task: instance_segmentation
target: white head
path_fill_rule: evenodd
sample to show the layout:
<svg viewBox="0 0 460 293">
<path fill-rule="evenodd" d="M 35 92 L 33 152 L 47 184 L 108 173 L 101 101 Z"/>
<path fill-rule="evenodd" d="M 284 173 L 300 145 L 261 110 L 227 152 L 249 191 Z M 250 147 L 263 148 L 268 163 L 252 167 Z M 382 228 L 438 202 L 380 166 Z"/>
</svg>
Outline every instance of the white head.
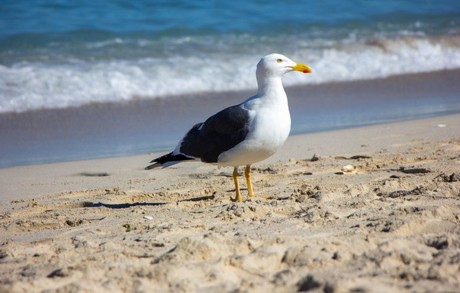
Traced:
<svg viewBox="0 0 460 293">
<path fill-rule="evenodd" d="M 264 56 L 259 62 L 257 66 L 257 76 L 258 82 L 261 78 L 274 77 L 281 77 L 286 73 L 292 71 L 297 71 L 305 73 L 311 73 L 311 69 L 307 65 L 300 63 L 295 62 L 283 55 L 274 53 Z"/>
</svg>

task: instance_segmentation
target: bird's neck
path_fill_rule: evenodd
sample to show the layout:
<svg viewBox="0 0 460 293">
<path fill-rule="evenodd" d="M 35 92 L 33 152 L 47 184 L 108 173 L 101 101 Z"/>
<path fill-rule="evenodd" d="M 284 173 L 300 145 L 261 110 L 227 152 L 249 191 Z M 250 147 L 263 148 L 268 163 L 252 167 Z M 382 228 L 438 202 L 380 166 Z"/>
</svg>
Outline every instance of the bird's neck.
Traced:
<svg viewBox="0 0 460 293">
<path fill-rule="evenodd" d="M 282 82 L 281 77 L 275 76 L 276 77 L 270 76 L 265 76 L 262 78 L 258 78 L 258 95 L 261 96 L 265 96 L 269 97 L 286 99 L 286 94 L 284 90 Z"/>
</svg>

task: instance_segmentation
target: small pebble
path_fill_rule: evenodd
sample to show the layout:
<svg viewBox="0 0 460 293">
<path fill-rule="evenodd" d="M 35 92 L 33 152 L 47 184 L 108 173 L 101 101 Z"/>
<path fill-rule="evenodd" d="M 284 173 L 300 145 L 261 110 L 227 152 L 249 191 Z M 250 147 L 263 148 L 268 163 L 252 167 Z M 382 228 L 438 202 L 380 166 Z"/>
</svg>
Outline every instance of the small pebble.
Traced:
<svg viewBox="0 0 460 293">
<path fill-rule="evenodd" d="M 351 173 L 355 171 L 355 167 L 351 165 L 347 165 L 342 167 L 342 172 L 347 173 Z"/>
</svg>

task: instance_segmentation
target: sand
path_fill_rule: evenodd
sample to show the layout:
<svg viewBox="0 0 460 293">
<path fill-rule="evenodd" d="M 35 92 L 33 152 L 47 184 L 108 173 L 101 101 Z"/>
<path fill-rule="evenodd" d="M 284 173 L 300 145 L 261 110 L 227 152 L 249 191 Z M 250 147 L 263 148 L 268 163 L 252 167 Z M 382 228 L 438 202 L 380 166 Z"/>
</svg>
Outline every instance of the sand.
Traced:
<svg viewBox="0 0 460 293">
<path fill-rule="evenodd" d="M 142 169 L 155 154 L 139 156 L 0 169 L 1 202 L 0 215 L 0 292 L 299 292 L 455 292 L 460 287 L 460 114 L 426 119 L 290 137 L 283 150 L 268 160 L 252 166 L 255 197 L 236 204 L 229 199 L 234 194 L 230 168 L 219 168 L 199 163 L 188 163 L 162 170 L 146 171 Z"/>
</svg>

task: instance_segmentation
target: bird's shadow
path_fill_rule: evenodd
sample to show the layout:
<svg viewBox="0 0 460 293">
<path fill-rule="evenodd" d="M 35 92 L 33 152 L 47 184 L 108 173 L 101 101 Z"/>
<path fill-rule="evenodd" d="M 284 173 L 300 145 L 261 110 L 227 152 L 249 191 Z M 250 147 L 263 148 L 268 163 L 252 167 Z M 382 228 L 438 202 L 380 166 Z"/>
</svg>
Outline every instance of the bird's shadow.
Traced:
<svg viewBox="0 0 460 293">
<path fill-rule="evenodd" d="M 92 202 L 84 202 L 82 203 L 82 207 L 103 207 L 113 209 L 123 209 L 138 206 L 160 206 L 174 203 L 187 202 L 194 202 L 198 201 L 211 200 L 215 198 L 215 194 L 208 196 L 202 196 L 185 199 L 177 201 L 169 202 L 145 202 L 123 203 L 114 203 Z"/>
</svg>

